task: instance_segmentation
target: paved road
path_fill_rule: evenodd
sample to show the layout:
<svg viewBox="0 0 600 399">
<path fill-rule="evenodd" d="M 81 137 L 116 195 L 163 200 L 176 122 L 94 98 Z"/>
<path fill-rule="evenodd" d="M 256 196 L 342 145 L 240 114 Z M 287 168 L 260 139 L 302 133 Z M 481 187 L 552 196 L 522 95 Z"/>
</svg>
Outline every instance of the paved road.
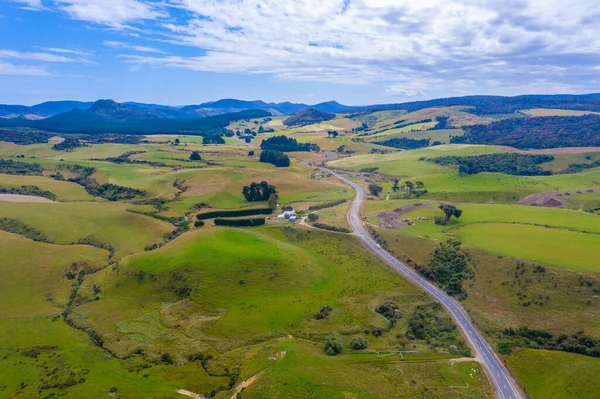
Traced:
<svg viewBox="0 0 600 399">
<path fill-rule="evenodd" d="M 526 398 L 512 378 L 503 364 L 497 357 L 481 333 L 476 329 L 467 313 L 458 302 L 410 268 L 402 263 L 380 247 L 363 226 L 359 216 L 360 208 L 365 196 L 364 190 L 357 184 L 326 168 L 321 168 L 354 188 L 356 192 L 356 196 L 350 208 L 348 215 L 348 220 L 352 228 L 369 250 L 384 260 L 401 274 L 418 285 L 438 301 L 448 310 L 484 367 L 495 389 L 498 398 L 507 399 L 522 399 Z"/>
</svg>

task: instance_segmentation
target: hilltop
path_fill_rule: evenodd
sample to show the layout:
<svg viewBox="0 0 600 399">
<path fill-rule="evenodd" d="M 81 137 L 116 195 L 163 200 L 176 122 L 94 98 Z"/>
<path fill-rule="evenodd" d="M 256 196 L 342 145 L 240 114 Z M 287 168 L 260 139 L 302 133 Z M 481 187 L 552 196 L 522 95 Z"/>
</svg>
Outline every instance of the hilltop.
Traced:
<svg viewBox="0 0 600 399">
<path fill-rule="evenodd" d="M 334 119 L 336 116 L 335 114 L 323 112 L 315 109 L 308 109 L 308 110 L 300 112 L 284 120 L 283 124 L 287 126 L 303 126 L 330 120 Z"/>
</svg>

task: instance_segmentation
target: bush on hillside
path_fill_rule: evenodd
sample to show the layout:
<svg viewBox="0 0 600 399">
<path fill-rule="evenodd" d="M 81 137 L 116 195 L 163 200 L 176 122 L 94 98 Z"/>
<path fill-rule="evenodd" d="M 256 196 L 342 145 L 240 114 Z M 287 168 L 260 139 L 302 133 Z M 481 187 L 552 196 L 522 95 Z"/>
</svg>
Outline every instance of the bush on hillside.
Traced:
<svg viewBox="0 0 600 399">
<path fill-rule="evenodd" d="M 338 334 L 328 336 L 325 343 L 324 348 L 325 353 L 330 356 L 334 356 L 342 353 L 344 345 L 344 341 L 342 336 Z"/>
<path fill-rule="evenodd" d="M 271 150 L 262 150 L 260 157 L 260 162 L 266 163 L 270 163 L 278 167 L 290 167 L 290 160 L 288 156 L 281 151 Z"/>
</svg>

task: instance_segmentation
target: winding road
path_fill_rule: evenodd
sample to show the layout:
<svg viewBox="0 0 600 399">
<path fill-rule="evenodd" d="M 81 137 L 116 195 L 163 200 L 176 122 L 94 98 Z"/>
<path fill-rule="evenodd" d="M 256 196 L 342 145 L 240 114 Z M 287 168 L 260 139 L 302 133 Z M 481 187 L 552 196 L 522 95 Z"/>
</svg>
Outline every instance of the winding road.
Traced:
<svg viewBox="0 0 600 399">
<path fill-rule="evenodd" d="M 359 214 L 361 205 L 365 198 L 365 194 L 362 187 L 327 168 L 319 168 L 329 173 L 352 187 L 357 193 L 352 203 L 347 216 L 350 226 L 370 251 L 381 258 L 402 275 L 423 289 L 445 307 L 457 324 L 477 357 L 483 365 L 494 388 L 498 398 L 507 399 L 525 399 L 526 397 L 513 379 L 504 365 L 495 354 L 486 340 L 476 328 L 467 313 L 463 308 L 460 303 L 384 250 L 370 235 L 361 222 Z"/>
</svg>

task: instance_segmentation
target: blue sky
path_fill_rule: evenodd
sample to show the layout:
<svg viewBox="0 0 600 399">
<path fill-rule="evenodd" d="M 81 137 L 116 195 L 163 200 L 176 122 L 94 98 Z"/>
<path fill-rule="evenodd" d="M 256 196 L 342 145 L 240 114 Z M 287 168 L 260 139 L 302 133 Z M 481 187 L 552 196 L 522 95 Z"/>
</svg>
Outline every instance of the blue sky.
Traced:
<svg viewBox="0 0 600 399">
<path fill-rule="evenodd" d="M 177 105 L 198 103 L 223 98 L 255 99 L 312 103 L 333 100 L 352 105 L 419 100 L 428 98 L 475 94 L 577 93 L 600 92 L 600 6 L 597 0 L 191 0 L 0 0 L 0 103 L 34 104 L 45 101 L 66 99 L 91 101 L 101 98 Z"/>
</svg>

